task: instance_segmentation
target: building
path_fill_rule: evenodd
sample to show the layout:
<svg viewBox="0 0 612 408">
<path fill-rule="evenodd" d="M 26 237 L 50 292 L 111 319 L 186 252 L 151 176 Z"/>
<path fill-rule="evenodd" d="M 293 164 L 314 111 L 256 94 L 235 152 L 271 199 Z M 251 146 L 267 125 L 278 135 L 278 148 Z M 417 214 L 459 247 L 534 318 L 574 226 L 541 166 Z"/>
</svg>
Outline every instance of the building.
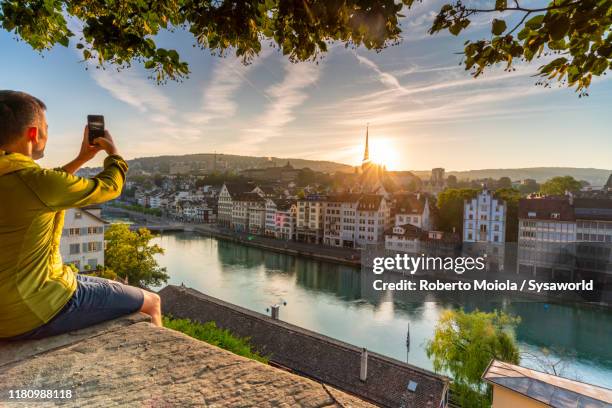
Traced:
<svg viewBox="0 0 612 408">
<path fill-rule="evenodd" d="M 401 226 L 406 224 L 410 224 L 424 230 L 428 231 L 433 229 L 433 223 L 431 211 L 431 204 L 427 195 L 419 193 L 409 194 L 394 195 L 392 199 L 392 212 L 395 226 Z"/>
<path fill-rule="evenodd" d="M 236 194 L 232 197 L 232 216 L 230 224 L 231 228 L 238 232 L 250 232 L 256 234 L 263 234 L 265 223 L 265 200 L 259 194 L 252 192 Z"/>
<path fill-rule="evenodd" d="M 231 227 L 233 215 L 233 200 L 236 195 L 247 192 L 253 191 L 254 187 L 252 184 L 240 183 L 225 183 L 219 193 L 218 199 L 217 222 L 221 225 L 227 227 Z"/>
<path fill-rule="evenodd" d="M 274 237 L 276 234 L 276 217 L 277 205 L 276 200 L 269 198 L 265 199 L 265 228 L 264 235 Z"/>
<path fill-rule="evenodd" d="M 446 187 L 445 172 L 445 168 L 433 168 L 431 171 L 431 175 L 429 179 L 424 181 L 422 187 L 423 191 L 436 196 L 443 191 Z"/>
<path fill-rule="evenodd" d="M 481 192 L 473 199 L 464 201 L 463 232 L 463 242 L 474 243 L 486 243 L 503 244 L 505 241 L 506 225 L 506 213 L 507 211 L 505 202 L 494 197 L 492 193 L 485 186 Z"/>
<path fill-rule="evenodd" d="M 452 256 L 457 254 L 461 244 L 460 236 L 457 234 L 439 231 L 427 231 L 411 224 L 406 224 L 402 225 L 396 225 L 390 230 L 385 233 L 385 251 L 405 252 L 415 254 L 426 254 L 429 256 Z"/>
<path fill-rule="evenodd" d="M 382 243 L 384 239 L 384 232 L 391 225 L 390 208 L 386 200 L 382 195 L 346 193 L 328 198 L 324 224 L 324 244 L 332 246 L 354 248 L 361 248 L 369 244 Z"/>
<path fill-rule="evenodd" d="M 109 223 L 101 219 L 101 209 L 94 207 L 88 207 L 80 209 L 69 209 L 65 211 L 63 232 L 60 244 L 60 251 L 64 264 L 74 264 L 80 271 L 96 269 L 98 265 L 104 266 L 104 226 Z"/>
<path fill-rule="evenodd" d="M 535 408 L 556 407 L 560 408 L 579 407 L 603 408 L 612 406 L 612 390 L 581 382 L 568 379 L 516 365 L 499 361 L 493 360 L 481 378 L 492 386 L 493 394 L 492 408 Z"/>
<path fill-rule="evenodd" d="M 327 196 L 311 194 L 297 201 L 297 217 L 296 240 L 303 242 L 313 243 L 318 244 L 323 242 L 324 230 L 324 221 L 327 204 Z"/>
<path fill-rule="evenodd" d="M 277 239 L 290 240 L 294 240 L 296 236 L 297 216 L 297 203 L 293 200 L 278 200 L 276 204 L 275 219 L 275 236 Z"/>
</svg>

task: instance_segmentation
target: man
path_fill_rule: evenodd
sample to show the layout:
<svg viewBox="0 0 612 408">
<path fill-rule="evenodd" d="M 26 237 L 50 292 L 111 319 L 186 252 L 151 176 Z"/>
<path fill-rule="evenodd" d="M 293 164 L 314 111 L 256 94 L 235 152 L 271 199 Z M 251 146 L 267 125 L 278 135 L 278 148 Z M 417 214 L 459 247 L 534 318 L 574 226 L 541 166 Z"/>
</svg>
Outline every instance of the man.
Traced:
<svg viewBox="0 0 612 408">
<path fill-rule="evenodd" d="M 42 338 L 85 327 L 140 310 L 151 316 L 153 323 L 161 327 L 160 299 L 156 294 L 109 280 L 75 274 L 70 267 L 63 265 L 59 249 L 65 209 L 101 203 L 115 198 L 121 193 L 128 165 L 120 156 L 110 134 L 106 132 L 105 137 L 96 139 L 93 146 L 89 144 L 86 126 L 80 152 L 75 159 L 61 168 L 52 170 L 40 168 L 34 161 L 43 157 L 48 135 L 44 103 L 29 94 L 12 91 L 0 91 L 0 339 L 11 340 Z M 103 149 L 107 154 L 102 172 L 90 179 L 72 175 L 82 166 Z"/>
</svg>

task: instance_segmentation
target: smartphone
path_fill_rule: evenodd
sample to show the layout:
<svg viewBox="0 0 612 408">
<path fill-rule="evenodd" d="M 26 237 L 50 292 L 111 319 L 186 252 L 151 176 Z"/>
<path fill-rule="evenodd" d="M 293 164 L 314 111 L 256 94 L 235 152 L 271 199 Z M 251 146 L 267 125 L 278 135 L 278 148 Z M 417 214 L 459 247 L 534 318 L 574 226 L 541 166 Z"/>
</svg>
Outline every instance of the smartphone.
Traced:
<svg viewBox="0 0 612 408">
<path fill-rule="evenodd" d="M 94 139 L 105 136 L 104 116 L 100 115 L 88 115 L 87 117 L 88 131 L 88 135 L 89 143 L 93 145 Z"/>
</svg>

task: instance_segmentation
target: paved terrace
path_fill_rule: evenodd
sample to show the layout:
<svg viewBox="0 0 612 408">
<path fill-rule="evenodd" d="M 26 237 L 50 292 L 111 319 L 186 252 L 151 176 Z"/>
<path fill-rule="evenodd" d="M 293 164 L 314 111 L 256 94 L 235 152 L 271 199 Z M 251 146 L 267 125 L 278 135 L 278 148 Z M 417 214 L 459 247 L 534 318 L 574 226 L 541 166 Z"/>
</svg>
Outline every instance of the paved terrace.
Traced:
<svg viewBox="0 0 612 408">
<path fill-rule="evenodd" d="M 186 407 L 197 406 L 220 407 L 225 406 L 238 407 L 370 407 L 370 404 L 323 384 L 241 357 L 169 329 L 153 327 L 144 315 L 136 314 L 90 328 L 43 340 L 0 344 L 0 407 L 32 407 L 61 405 L 71 407 Z M 61 400 L 16 401 L 8 399 L 10 389 L 38 389 L 71 390 L 74 398 Z"/>
</svg>

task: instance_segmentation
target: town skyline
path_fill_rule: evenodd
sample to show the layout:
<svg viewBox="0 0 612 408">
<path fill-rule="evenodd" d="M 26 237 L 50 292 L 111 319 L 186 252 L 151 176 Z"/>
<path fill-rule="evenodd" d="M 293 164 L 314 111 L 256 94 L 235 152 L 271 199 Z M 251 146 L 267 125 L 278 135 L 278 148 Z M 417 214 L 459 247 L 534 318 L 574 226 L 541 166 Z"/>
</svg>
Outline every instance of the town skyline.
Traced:
<svg viewBox="0 0 612 408">
<path fill-rule="evenodd" d="M 41 57 L 24 43 L 15 41 L 10 33 L 0 32 L 0 43 L 7 57 L 0 70 L 3 88 L 23 90 L 44 99 L 49 108 L 50 143 L 41 165 L 59 166 L 76 154 L 87 114 L 102 113 L 125 158 L 218 151 L 228 154 L 304 158 L 358 165 L 361 160 L 366 123 L 370 124 L 372 160 L 384 163 L 389 170 L 430 169 L 437 166 L 460 171 L 471 169 L 545 167 L 608 168 L 612 154 L 606 113 L 612 101 L 612 84 L 606 76 L 594 81 L 589 98 L 579 98 L 572 89 L 536 86 L 534 75 L 540 62 L 516 66 L 516 71 L 507 72 L 497 67 L 475 80 L 459 64 L 462 39 L 448 35 L 425 35 L 438 4 L 417 4 L 404 24 L 403 42 L 380 53 L 334 45 L 320 62 L 291 64 L 277 51 L 265 47 L 251 65 L 244 65 L 231 54 L 221 59 L 191 46 L 190 37 L 179 29 L 175 34 L 160 34 L 158 44 L 178 50 L 190 64 L 193 73 L 182 83 L 157 84 L 137 65 L 117 73 L 111 66 L 104 70 L 82 64 L 73 50 L 57 47 Z M 480 37 L 488 32 L 488 26 L 474 24 L 467 34 Z M 98 157 L 91 165 L 99 165 L 103 157 Z"/>
</svg>

